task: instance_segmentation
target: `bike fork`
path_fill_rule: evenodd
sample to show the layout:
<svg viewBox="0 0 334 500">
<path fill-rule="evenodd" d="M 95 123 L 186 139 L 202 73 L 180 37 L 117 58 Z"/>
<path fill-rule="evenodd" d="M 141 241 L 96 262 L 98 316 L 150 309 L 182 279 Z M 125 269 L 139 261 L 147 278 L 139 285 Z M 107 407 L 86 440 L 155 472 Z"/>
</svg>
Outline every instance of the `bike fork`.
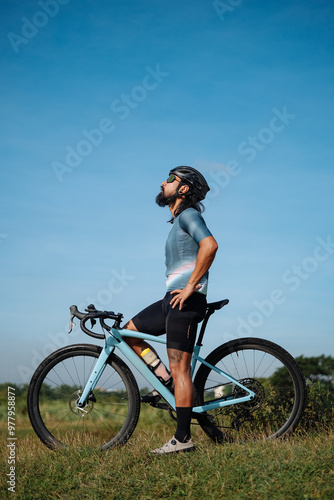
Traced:
<svg viewBox="0 0 334 500">
<path fill-rule="evenodd" d="M 103 349 L 94 367 L 84 388 L 81 396 L 77 404 L 78 407 L 80 408 L 84 407 L 88 397 L 95 388 L 105 368 L 108 359 L 111 353 L 114 351 L 115 347 L 114 342 L 107 342 L 106 346 Z"/>
</svg>

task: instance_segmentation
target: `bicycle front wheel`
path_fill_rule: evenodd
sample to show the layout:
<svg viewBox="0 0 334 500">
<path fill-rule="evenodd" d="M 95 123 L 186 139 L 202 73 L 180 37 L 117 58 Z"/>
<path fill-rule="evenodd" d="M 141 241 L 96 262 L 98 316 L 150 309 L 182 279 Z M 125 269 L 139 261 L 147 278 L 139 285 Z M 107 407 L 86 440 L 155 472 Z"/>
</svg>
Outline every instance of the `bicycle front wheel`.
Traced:
<svg viewBox="0 0 334 500">
<path fill-rule="evenodd" d="M 89 396 L 85 406 L 81 409 L 76 405 L 102 349 L 98 346 L 82 344 L 63 348 L 53 353 L 46 358 L 37 369 L 32 378 L 28 392 L 28 412 L 33 428 L 45 445 L 52 449 L 64 447 L 79 448 L 88 447 L 99 447 L 104 450 L 125 443 L 134 431 L 139 417 L 140 407 L 140 398 L 137 383 L 132 373 L 125 363 L 114 354 L 110 356 L 96 388 Z"/>
<path fill-rule="evenodd" d="M 195 384 L 197 396 L 197 404 L 202 405 L 219 399 L 230 403 L 230 405 L 218 409 L 212 410 L 198 416 L 198 421 L 202 428 L 211 439 L 217 442 L 276 438 L 289 434 L 296 428 L 304 407 L 306 394 L 304 378 L 295 360 L 289 353 L 279 346 L 269 341 L 252 338 L 245 338 L 231 341 L 217 348 L 206 358 L 207 362 L 228 374 L 255 393 L 255 398 L 247 402 L 241 403 L 234 403 L 237 399 L 248 394 L 240 387 L 212 369 L 202 364 L 195 377 Z"/>
</svg>

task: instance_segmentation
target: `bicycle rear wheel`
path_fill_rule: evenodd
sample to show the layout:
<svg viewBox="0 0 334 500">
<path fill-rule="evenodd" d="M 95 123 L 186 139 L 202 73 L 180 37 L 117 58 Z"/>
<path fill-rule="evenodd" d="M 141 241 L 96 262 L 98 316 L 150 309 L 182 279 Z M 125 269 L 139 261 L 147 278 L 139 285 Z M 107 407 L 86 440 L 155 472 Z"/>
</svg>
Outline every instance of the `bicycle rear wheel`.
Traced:
<svg viewBox="0 0 334 500">
<path fill-rule="evenodd" d="M 53 353 L 46 358 L 37 369 L 32 378 L 28 392 L 28 411 L 31 423 L 36 433 L 46 446 L 52 449 L 64 447 L 79 448 L 88 447 L 99 447 L 103 450 L 123 444 L 129 439 L 135 428 L 139 417 L 140 407 L 140 398 L 137 383 L 132 373 L 125 363 L 113 353 L 109 358 L 107 364 L 97 386 L 88 398 L 84 408 L 78 408 L 77 404 L 90 374 L 102 349 L 98 346 L 82 344 L 63 348 Z"/>
<path fill-rule="evenodd" d="M 207 412 L 198 416 L 198 421 L 204 431 L 213 440 L 217 442 L 276 438 L 287 435 L 295 429 L 301 416 L 304 407 L 306 394 L 304 378 L 295 360 L 289 353 L 279 346 L 269 341 L 252 338 L 245 338 L 231 341 L 217 348 L 206 358 L 207 362 L 232 376 L 255 393 L 255 398 L 247 402 L 234 404 Z M 212 369 L 202 364 L 197 372 L 194 383 L 196 388 L 197 398 L 196 404 L 199 405 L 220 399 L 225 400 L 233 400 L 246 395 L 247 393 L 225 377 L 219 374 Z"/>
</svg>

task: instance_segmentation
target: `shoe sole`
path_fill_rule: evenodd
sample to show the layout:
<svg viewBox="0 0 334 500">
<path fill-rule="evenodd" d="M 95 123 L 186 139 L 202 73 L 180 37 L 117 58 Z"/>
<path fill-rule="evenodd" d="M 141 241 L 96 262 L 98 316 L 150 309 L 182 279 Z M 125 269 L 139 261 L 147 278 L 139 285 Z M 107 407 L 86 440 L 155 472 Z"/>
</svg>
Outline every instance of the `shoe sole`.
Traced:
<svg viewBox="0 0 334 500">
<path fill-rule="evenodd" d="M 192 447 L 179 450 L 171 451 L 167 452 L 157 453 L 153 451 L 150 451 L 150 454 L 153 455 L 158 456 L 175 454 L 182 453 L 190 452 L 195 451 L 196 447 L 194 446 Z"/>
</svg>

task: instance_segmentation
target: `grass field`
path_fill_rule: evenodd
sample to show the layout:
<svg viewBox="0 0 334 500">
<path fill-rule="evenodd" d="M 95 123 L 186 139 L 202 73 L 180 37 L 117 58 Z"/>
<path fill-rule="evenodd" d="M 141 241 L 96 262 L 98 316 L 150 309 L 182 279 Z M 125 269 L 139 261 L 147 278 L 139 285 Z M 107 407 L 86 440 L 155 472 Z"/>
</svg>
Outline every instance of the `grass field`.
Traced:
<svg viewBox="0 0 334 500">
<path fill-rule="evenodd" d="M 192 431 L 198 449 L 192 453 L 161 457 L 149 456 L 149 450 L 161 445 L 173 435 L 174 423 L 167 413 L 143 405 L 138 427 L 134 434 L 125 446 L 106 452 L 89 449 L 81 451 L 49 451 L 33 433 L 23 405 L 17 415 L 15 461 L 15 493 L 8 491 L 7 475 L 10 471 L 6 420 L 1 422 L 2 445 L 1 450 L 1 482 L 2 498 L 35 499 L 131 499 L 135 498 L 148 500 L 188 498 L 221 499 L 334 499 L 334 430 L 328 430 L 307 434 L 300 431 L 288 439 L 240 444 L 214 445 L 196 425 Z"/>
</svg>

